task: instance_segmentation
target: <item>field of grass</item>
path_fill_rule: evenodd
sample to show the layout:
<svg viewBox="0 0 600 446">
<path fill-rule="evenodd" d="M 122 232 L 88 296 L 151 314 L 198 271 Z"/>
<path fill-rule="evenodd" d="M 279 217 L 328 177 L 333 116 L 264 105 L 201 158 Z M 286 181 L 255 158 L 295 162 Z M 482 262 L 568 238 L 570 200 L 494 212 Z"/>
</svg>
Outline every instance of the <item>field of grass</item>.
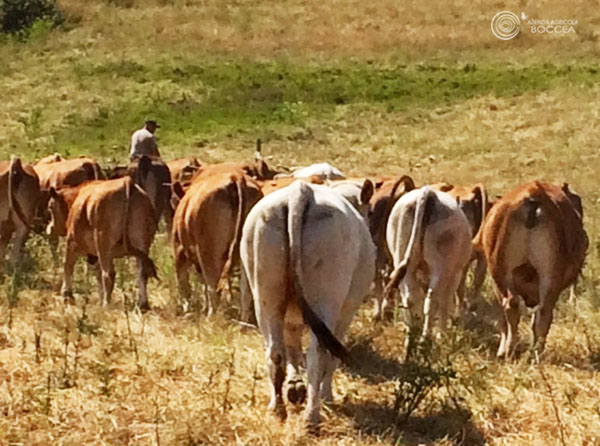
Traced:
<svg viewBox="0 0 600 446">
<path fill-rule="evenodd" d="M 105 166 L 126 161 L 130 134 L 151 114 L 163 125 L 157 134 L 161 152 L 166 159 L 192 154 L 207 162 L 251 158 L 256 138 L 264 140 L 264 153 L 277 165 L 296 166 L 327 160 L 351 176 L 409 174 L 420 184 L 444 180 L 462 184 L 484 181 L 493 197 L 526 180 L 566 181 L 582 196 L 590 248 L 574 302 L 562 297 L 541 363 L 532 365 L 527 354 L 510 364 L 496 361 L 498 315 L 489 279 L 481 302 L 432 352 L 436 368 L 449 364 L 456 376 L 431 392 L 408 421 L 394 411 L 396 385 L 404 372 L 404 330 L 401 324 L 373 322 L 370 301 L 359 311 L 346 340 L 357 365 L 338 371 L 334 378 L 335 405 L 324 410 L 320 437 L 305 436 L 299 409 L 283 424 L 267 413 L 268 386 L 262 337 L 256 330 L 236 322 L 238 303 L 226 304 L 216 317 L 177 314 L 172 256 L 164 231 L 157 235 L 152 251 L 161 279 L 150 284 L 152 311 L 144 315 L 130 309 L 136 290 L 131 261 L 119 261 L 114 303 L 106 309 L 99 306 L 94 275 L 79 263 L 75 283 L 76 306 L 65 306 L 57 293 L 61 278 L 62 245 L 55 253 L 43 235 L 32 235 L 24 262 L 15 272 L 8 268 L 0 286 L 0 445 L 198 445 L 202 444 L 369 445 L 600 445 L 600 223 L 598 178 L 600 129 L 600 6 L 597 1 L 557 2 L 507 1 L 495 3 L 429 0 L 404 5 L 396 0 L 321 2 L 313 0 L 197 0 L 59 0 L 66 21 L 59 29 L 37 26 L 27 39 L 0 37 L 0 159 L 15 154 L 31 161 L 49 153 L 96 156 Z M 524 29 L 517 39 L 503 43 L 490 33 L 490 17 L 504 9 L 542 19 L 577 19 L 576 35 L 534 35 Z M 523 349 L 532 342 L 527 321 L 521 327 Z"/>
</svg>

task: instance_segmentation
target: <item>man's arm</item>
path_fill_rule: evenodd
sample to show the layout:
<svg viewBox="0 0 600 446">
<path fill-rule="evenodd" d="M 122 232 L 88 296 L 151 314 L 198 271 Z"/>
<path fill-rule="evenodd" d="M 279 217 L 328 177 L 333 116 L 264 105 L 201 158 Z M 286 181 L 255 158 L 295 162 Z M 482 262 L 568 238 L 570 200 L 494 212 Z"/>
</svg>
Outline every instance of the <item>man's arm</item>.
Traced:
<svg viewBox="0 0 600 446">
<path fill-rule="evenodd" d="M 160 155 L 157 143 L 156 138 L 153 134 L 153 136 L 151 140 L 151 148 L 152 154 L 153 156 L 160 157 Z"/>
</svg>

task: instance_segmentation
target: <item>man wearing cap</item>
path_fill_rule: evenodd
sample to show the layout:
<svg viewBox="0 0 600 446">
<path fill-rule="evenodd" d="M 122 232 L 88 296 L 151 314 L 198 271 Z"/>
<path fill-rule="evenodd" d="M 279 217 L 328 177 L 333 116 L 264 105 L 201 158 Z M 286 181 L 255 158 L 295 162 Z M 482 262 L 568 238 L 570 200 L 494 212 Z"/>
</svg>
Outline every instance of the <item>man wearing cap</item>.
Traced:
<svg viewBox="0 0 600 446">
<path fill-rule="evenodd" d="M 155 133 L 156 129 L 160 127 L 155 120 L 146 118 L 144 127 L 134 132 L 131 139 L 130 159 L 132 160 L 143 155 L 160 157 L 156 140 Z"/>
</svg>

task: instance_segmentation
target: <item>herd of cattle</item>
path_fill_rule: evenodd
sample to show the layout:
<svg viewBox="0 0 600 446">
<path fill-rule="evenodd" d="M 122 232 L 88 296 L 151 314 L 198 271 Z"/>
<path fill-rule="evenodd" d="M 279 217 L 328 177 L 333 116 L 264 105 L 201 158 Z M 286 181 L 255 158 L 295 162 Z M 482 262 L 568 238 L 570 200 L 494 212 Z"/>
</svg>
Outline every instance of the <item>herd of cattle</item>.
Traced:
<svg viewBox="0 0 600 446">
<path fill-rule="evenodd" d="M 552 320 L 553 309 L 560 293 L 575 282 L 584 262 L 588 241 L 582 222 L 582 199 L 565 185 L 531 182 L 519 186 L 492 203 L 483 184 L 467 187 L 441 183 L 418 188 L 409 176 L 345 179 L 340 171 L 325 163 L 286 173 L 274 171 L 260 156 L 254 162 L 205 164 L 191 157 L 166 163 L 158 158 L 140 157 L 127 166 L 104 171 L 92 158 L 65 159 L 53 154 L 30 166 L 15 158 L 0 165 L 0 259 L 4 259 L 7 244 L 13 239 L 12 262 L 17 262 L 29 231 L 44 225 L 50 237 L 66 237 L 62 296 L 72 301 L 72 276 L 77 258 L 83 256 L 96 266 L 101 302 L 110 302 L 115 276 L 113 259 L 130 255 L 137 259 L 140 309 L 149 309 L 146 282 L 157 273 L 148 253 L 160 219 L 164 217 L 173 246 L 180 302 L 184 307 L 190 300 L 189 268 L 194 267 L 207 287 L 207 310 L 214 311 L 224 290 L 232 291 L 229 280 L 234 265 L 240 262 L 241 318 L 245 321 L 256 319 L 266 341 L 272 394 L 270 408 L 285 418 L 284 383 L 290 403 L 307 401 L 306 416 L 311 427 L 319 423 L 319 398 L 330 400 L 335 357 L 346 361 L 347 353 L 340 341 L 358 308 L 370 291 L 375 298 L 375 316 L 383 317 L 398 286 L 409 323 L 421 323 L 424 337 L 429 335 L 435 322 L 444 331 L 451 308 L 464 309 L 479 292 L 488 267 L 503 311 L 498 357 L 512 358 L 516 347 L 520 300 L 532 309 L 535 345 L 541 352 Z M 300 377 L 302 362 L 301 335 L 305 323 L 313 331 L 307 356 L 308 389 Z M 472 292 L 466 293 L 465 280 L 470 264 L 474 265 Z"/>
</svg>

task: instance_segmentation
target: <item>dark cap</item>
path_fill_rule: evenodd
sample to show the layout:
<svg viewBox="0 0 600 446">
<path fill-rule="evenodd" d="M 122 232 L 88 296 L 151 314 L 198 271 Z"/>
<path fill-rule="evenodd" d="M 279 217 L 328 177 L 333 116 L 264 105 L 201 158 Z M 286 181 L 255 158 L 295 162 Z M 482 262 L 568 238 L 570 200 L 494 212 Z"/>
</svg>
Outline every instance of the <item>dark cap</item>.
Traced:
<svg viewBox="0 0 600 446">
<path fill-rule="evenodd" d="M 157 124 L 156 120 L 147 117 L 145 120 L 145 124 L 153 124 L 156 128 L 160 128 L 160 125 Z"/>
</svg>

